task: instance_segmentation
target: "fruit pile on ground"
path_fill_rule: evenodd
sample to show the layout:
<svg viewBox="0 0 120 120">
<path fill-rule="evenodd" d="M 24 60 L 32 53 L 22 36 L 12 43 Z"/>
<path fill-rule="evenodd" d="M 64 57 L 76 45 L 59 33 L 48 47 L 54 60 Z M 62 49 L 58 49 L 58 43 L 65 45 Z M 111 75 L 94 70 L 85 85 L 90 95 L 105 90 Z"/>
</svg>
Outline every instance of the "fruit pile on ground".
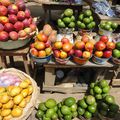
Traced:
<svg viewBox="0 0 120 120">
<path fill-rule="evenodd" d="M 110 87 L 109 86 L 107 81 L 106 80 L 102 80 L 100 81 L 99 81 L 95 83 L 91 83 L 90 86 L 90 94 L 94 96 L 95 96 L 96 99 L 99 100 L 103 99 L 107 94 L 109 94 Z"/>
<path fill-rule="evenodd" d="M 82 99 L 78 101 L 78 116 L 83 116 L 87 119 L 93 118 L 92 117 L 95 112 L 96 112 L 97 108 L 97 104 L 95 98 L 91 95 L 87 95 L 89 96 L 86 96 Z"/>
<path fill-rule="evenodd" d="M 92 11 L 90 10 L 86 10 L 80 14 L 78 18 L 77 25 L 77 27 L 81 29 L 85 29 L 90 30 L 94 28 L 96 24 L 92 15 Z"/>
<path fill-rule="evenodd" d="M 112 55 L 115 59 L 116 58 L 120 59 L 120 42 L 117 42 L 116 45 L 116 47 L 113 51 Z"/>
<path fill-rule="evenodd" d="M 73 10 L 69 8 L 65 10 L 64 13 L 61 14 L 61 18 L 57 20 L 57 24 L 59 28 L 75 28 L 75 16 L 73 14 Z"/>
<path fill-rule="evenodd" d="M 13 86 L 13 85 L 5 87 L 0 87 L 0 119 L 3 120 L 11 120 L 9 119 L 20 117 L 23 113 L 23 111 L 26 106 L 29 102 L 31 98 L 31 96 L 33 92 L 33 87 L 30 80 L 28 79 L 23 80 L 21 83 L 20 82 L 18 86 Z"/>
<path fill-rule="evenodd" d="M 70 44 L 70 40 L 66 38 L 62 38 L 61 41 L 56 41 L 53 45 L 53 53 L 56 58 L 58 58 L 65 59 L 72 55 L 74 51 L 73 50 L 73 46 L 71 42 Z"/>
<path fill-rule="evenodd" d="M 115 31 L 115 30 L 118 26 L 118 24 L 114 22 L 110 21 L 105 21 L 107 22 L 103 21 L 102 21 L 99 26 L 100 28 L 104 30 L 111 31 L 111 32 L 114 31 Z"/>
<path fill-rule="evenodd" d="M 57 32 L 56 31 L 52 29 L 50 25 L 46 24 L 46 26 L 45 24 L 42 31 L 41 31 L 36 35 L 35 42 L 31 44 L 31 47 L 30 52 L 33 56 L 41 58 L 43 58 L 52 54 L 52 50 L 51 43 L 52 42 L 56 41 L 57 37 Z"/>
<path fill-rule="evenodd" d="M 33 22 L 33 20 L 31 16 L 30 11 L 26 8 L 25 3 L 21 0 L 20 2 L 19 0 L 14 4 L 12 3 L 8 0 L 5 2 L 3 1 L 5 0 L 1 1 L 0 2 L 1 2 L 0 7 L 0 41 L 5 41 L 9 40 L 9 39 L 14 41 L 20 39 L 18 38 L 24 39 L 30 37 L 36 30 L 36 26 Z"/>
<path fill-rule="evenodd" d="M 107 36 L 101 36 L 99 41 L 97 43 L 96 41 L 95 47 L 94 54 L 96 57 L 103 58 L 110 58 L 112 55 L 112 50 L 115 49 L 115 43 L 113 42 L 109 42 L 109 40 Z"/>
</svg>

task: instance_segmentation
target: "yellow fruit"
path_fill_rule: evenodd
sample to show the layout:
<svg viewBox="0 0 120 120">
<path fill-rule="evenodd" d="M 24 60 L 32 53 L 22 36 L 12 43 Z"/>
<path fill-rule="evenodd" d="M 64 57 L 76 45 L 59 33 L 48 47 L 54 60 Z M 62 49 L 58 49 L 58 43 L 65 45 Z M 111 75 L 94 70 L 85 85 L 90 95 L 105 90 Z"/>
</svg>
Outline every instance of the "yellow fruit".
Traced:
<svg viewBox="0 0 120 120">
<path fill-rule="evenodd" d="M 2 103 L 0 103 L 0 108 L 2 108 Z"/>
<path fill-rule="evenodd" d="M 20 94 L 18 95 L 13 98 L 14 104 L 19 104 L 23 99 L 24 98 L 22 94 Z"/>
<path fill-rule="evenodd" d="M 31 96 L 28 96 L 24 99 L 26 99 L 27 103 L 29 103 L 31 98 Z"/>
<path fill-rule="evenodd" d="M 14 108 L 11 113 L 12 116 L 14 117 L 18 117 L 22 115 L 23 110 L 22 109 L 17 107 L 18 108 Z"/>
<path fill-rule="evenodd" d="M 22 81 L 19 86 L 24 89 L 25 87 L 26 89 L 29 85 L 28 82 L 24 81 Z"/>
<path fill-rule="evenodd" d="M 2 93 L 6 91 L 7 90 L 3 87 L 0 87 L 0 93 Z"/>
<path fill-rule="evenodd" d="M 4 117 L 0 116 L 0 120 L 3 120 L 3 118 Z"/>
<path fill-rule="evenodd" d="M 11 109 L 3 109 L 1 112 L 1 116 L 3 116 L 3 117 L 7 116 L 11 113 Z"/>
<path fill-rule="evenodd" d="M 13 108 L 19 107 L 18 106 L 14 104 Z"/>
<path fill-rule="evenodd" d="M 30 86 L 32 84 L 30 80 L 28 79 L 23 80 L 28 83 Z"/>
<path fill-rule="evenodd" d="M 15 96 L 19 94 L 20 94 L 21 90 L 22 89 L 18 86 L 16 86 L 12 88 L 10 92 L 10 96 L 14 97 Z"/>
<path fill-rule="evenodd" d="M 6 103 L 10 100 L 10 96 L 6 95 L 8 94 L 3 94 L 0 98 L 0 102 L 5 104 Z"/>
<path fill-rule="evenodd" d="M 9 93 L 12 89 L 13 88 L 15 87 L 13 86 L 8 86 L 6 89 Z"/>
<path fill-rule="evenodd" d="M 29 92 L 28 95 L 31 95 L 33 92 L 33 87 L 30 85 L 28 88 Z"/>
<path fill-rule="evenodd" d="M 25 98 L 28 94 L 29 92 L 29 90 L 28 89 L 23 89 L 21 93 Z"/>
<path fill-rule="evenodd" d="M 24 108 L 26 106 L 27 102 L 24 98 L 20 103 L 19 106 L 19 107 Z"/>
<path fill-rule="evenodd" d="M 11 100 L 5 104 L 3 104 L 3 108 L 8 109 L 13 108 L 14 104 L 13 100 Z"/>
<path fill-rule="evenodd" d="M 11 120 L 13 118 L 11 114 L 3 118 L 3 120 Z"/>
</svg>

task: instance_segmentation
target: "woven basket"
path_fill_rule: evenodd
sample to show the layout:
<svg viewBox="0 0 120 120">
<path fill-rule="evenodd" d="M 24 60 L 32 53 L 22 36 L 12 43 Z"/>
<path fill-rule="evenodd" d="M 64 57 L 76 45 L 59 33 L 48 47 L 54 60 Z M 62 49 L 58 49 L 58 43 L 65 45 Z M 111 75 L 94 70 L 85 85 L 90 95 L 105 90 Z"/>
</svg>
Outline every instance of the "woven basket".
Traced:
<svg viewBox="0 0 120 120">
<path fill-rule="evenodd" d="M 10 69 L 4 69 L 0 70 L 0 73 L 5 72 L 12 74 L 18 75 L 18 77 L 22 80 L 26 79 L 27 77 L 31 82 L 33 87 L 33 91 L 30 101 L 23 110 L 23 114 L 19 117 L 16 117 L 9 120 L 26 120 L 32 112 L 33 111 L 36 104 L 37 99 L 39 95 L 39 90 L 35 81 L 29 76 L 23 72 L 19 70 L 12 68 L 8 68 Z"/>
</svg>

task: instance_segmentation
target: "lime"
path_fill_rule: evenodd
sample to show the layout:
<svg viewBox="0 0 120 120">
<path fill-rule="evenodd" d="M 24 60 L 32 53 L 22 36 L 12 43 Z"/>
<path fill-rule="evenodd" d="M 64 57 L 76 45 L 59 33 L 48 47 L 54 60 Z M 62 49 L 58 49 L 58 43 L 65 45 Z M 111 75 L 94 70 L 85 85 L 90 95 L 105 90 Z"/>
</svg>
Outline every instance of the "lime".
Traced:
<svg viewBox="0 0 120 120">
<path fill-rule="evenodd" d="M 62 18 L 65 16 L 63 12 L 61 15 L 61 19 Z"/>
<path fill-rule="evenodd" d="M 44 115 L 42 120 L 51 120 L 51 119 L 45 116 Z"/>
<path fill-rule="evenodd" d="M 60 110 L 61 109 L 58 109 L 58 113 L 57 111 L 59 117 L 62 118 L 63 116 Z"/>
<path fill-rule="evenodd" d="M 81 23 L 80 21 L 77 21 L 77 26 L 79 27 Z"/>
<path fill-rule="evenodd" d="M 79 99 L 78 104 L 79 106 L 85 109 L 86 107 L 87 109 L 87 105 L 84 99 L 80 100 Z"/>
<path fill-rule="evenodd" d="M 52 109 L 48 109 L 46 112 L 46 117 L 50 118 L 54 115 L 52 114 L 56 114 L 55 113 L 54 109 L 50 108 Z"/>
<path fill-rule="evenodd" d="M 75 17 L 73 16 L 71 16 L 71 22 L 74 22 L 75 21 Z"/>
<path fill-rule="evenodd" d="M 107 116 L 110 118 L 115 118 L 116 114 L 116 113 L 109 111 Z"/>
<path fill-rule="evenodd" d="M 106 103 L 111 104 L 113 104 L 115 101 L 113 96 L 109 95 L 108 94 L 105 98 Z"/>
<path fill-rule="evenodd" d="M 78 113 L 79 115 L 83 115 L 85 113 L 85 109 L 84 109 L 80 107 L 78 107 Z"/>
<path fill-rule="evenodd" d="M 73 28 L 75 28 L 75 22 L 70 22 L 70 25 L 69 23 L 68 27 Z"/>
<path fill-rule="evenodd" d="M 100 110 L 100 114 L 104 116 L 108 115 L 107 114 L 107 111 L 103 110 Z"/>
<path fill-rule="evenodd" d="M 73 15 L 73 10 L 69 8 L 65 10 L 64 13 L 65 16 L 69 17 Z"/>
<path fill-rule="evenodd" d="M 119 26 L 118 25 L 117 23 L 112 23 L 111 27 L 113 28 L 111 29 L 115 29 Z"/>
<path fill-rule="evenodd" d="M 51 98 L 52 99 L 48 99 L 45 103 L 46 107 L 48 108 L 52 108 L 56 106 L 57 104 L 55 100 Z"/>
<path fill-rule="evenodd" d="M 74 118 L 78 116 L 78 112 L 76 111 L 74 112 L 72 112 L 72 117 Z"/>
<path fill-rule="evenodd" d="M 76 102 L 75 98 L 71 97 L 69 97 L 65 99 L 64 102 L 65 105 L 70 107 L 71 106 L 75 104 Z"/>
<path fill-rule="evenodd" d="M 96 83 L 91 83 L 90 86 L 90 88 L 94 88 L 95 84 Z"/>
<path fill-rule="evenodd" d="M 58 23 L 63 21 L 60 19 L 57 20 Z"/>
<path fill-rule="evenodd" d="M 87 26 L 87 27 L 89 30 L 93 28 L 93 26 L 90 22 Z"/>
<path fill-rule="evenodd" d="M 86 10 L 84 13 L 84 15 L 88 17 L 92 15 L 92 14 L 91 10 Z"/>
<path fill-rule="evenodd" d="M 74 104 L 70 107 L 72 112 L 78 111 L 77 110 L 77 104 Z"/>
<path fill-rule="evenodd" d="M 93 20 L 90 24 L 92 25 L 92 28 L 94 28 L 96 24 Z"/>
<path fill-rule="evenodd" d="M 65 28 L 65 25 L 63 21 L 62 22 L 58 22 L 58 27 L 63 28 Z"/>
<path fill-rule="evenodd" d="M 90 16 L 89 18 L 92 23 L 93 20 L 93 16 Z"/>
<path fill-rule="evenodd" d="M 112 32 L 113 30 L 114 29 L 110 28 L 109 31 Z"/>
<path fill-rule="evenodd" d="M 96 106 L 92 105 L 90 106 L 88 106 L 88 111 L 91 113 L 95 113 L 96 109 Z"/>
<path fill-rule="evenodd" d="M 102 94 L 102 98 L 103 98 L 107 97 L 105 96 L 109 94 Z"/>
<path fill-rule="evenodd" d="M 100 28 L 105 29 L 105 25 L 107 25 L 105 23 L 101 23 L 100 26 Z"/>
<path fill-rule="evenodd" d="M 90 23 L 90 19 L 88 18 L 84 18 L 83 21 L 85 24 L 89 24 Z"/>
<path fill-rule="evenodd" d="M 71 22 L 71 18 L 67 17 L 65 17 L 64 16 L 63 21 L 65 24 L 69 24 Z"/>
<path fill-rule="evenodd" d="M 69 107 L 64 105 L 61 107 L 61 112 L 63 115 L 67 115 L 71 114 L 71 111 Z"/>
<path fill-rule="evenodd" d="M 90 89 L 90 94 L 93 95 L 94 95 L 94 90 L 92 89 Z"/>
<path fill-rule="evenodd" d="M 104 80 L 101 80 L 99 84 L 101 88 L 103 88 L 107 86 L 108 86 L 108 82 L 107 81 L 103 79 Z"/>
<path fill-rule="evenodd" d="M 93 116 L 92 115 L 90 112 L 86 111 L 85 110 L 84 116 L 85 118 L 89 119 Z"/>
<path fill-rule="evenodd" d="M 102 99 L 102 95 L 101 94 L 97 94 L 96 93 L 95 98 L 98 100 Z"/>
<path fill-rule="evenodd" d="M 105 28 L 104 26 L 105 30 L 108 30 L 109 31 L 111 27 L 111 26 L 107 24 L 106 26 L 105 24 Z"/>
<path fill-rule="evenodd" d="M 72 114 L 70 115 L 66 115 L 64 116 L 64 120 L 72 120 Z"/>
<path fill-rule="evenodd" d="M 102 89 L 100 87 L 96 86 L 94 88 L 94 92 L 98 94 L 101 94 L 102 93 Z"/>
<path fill-rule="evenodd" d="M 109 93 L 110 88 L 111 87 L 107 86 L 102 89 L 103 93 Z"/>
<path fill-rule="evenodd" d="M 62 102 L 58 103 L 57 107 L 58 105 L 58 108 L 60 108 L 62 107 L 62 103 L 60 103 Z"/>
<path fill-rule="evenodd" d="M 84 23 L 81 23 L 79 27 L 79 28 L 83 29 L 86 28 L 86 27 Z"/>
<path fill-rule="evenodd" d="M 45 105 L 45 103 L 40 103 L 38 107 L 39 110 L 46 111 L 47 109 Z"/>
<path fill-rule="evenodd" d="M 38 110 L 36 114 L 37 119 L 38 118 L 42 118 L 44 114 L 45 113 L 41 110 Z"/>
<path fill-rule="evenodd" d="M 82 21 L 84 17 L 84 14 L 80 14 L 78 18 L 81 22 Z"/>
<path fill-rule="evenodd" d="M 120 42 L 117 42 L 116 45 L 116 47 L 119 51 L 120 49 Z"/>
<path fill-rule="evenodd" d="M 52 120 L 58 120 L 58 116 L 57 113 L 54 113 L 52 116 Z"/>
<path fill-rule="evenodd" d="M 111 112 L 116 112 L 114 113 L 118 112 L 119 108 L 120 107 L 116 104 L 111 104 L 109 108 Z"/>
<path fill-rule="evenodd" d="M 110 108 L 109 107 L 105 102 L 101 102 L 100 105 L 101 109 L 106 111 Z"/>
<path fill-rule="evenodd" d="M 86 98 L 86 103 L 89 105 L 93 105 L 95 103 L 95 99 L 94 96 L 90 95 L 89 94 Z"/>
<path fill-rule="evenodd" d="M 56 105 L 54 108 L 53 106 L 54 111 L 57 112 L 58 108 Z"/>
<path fill-rule="evenodd" d="M 105 23 L 111 26 L 113 24 L 111 23 L 113 22 L 109 21 Z"/>
<path fill-rule="evenodd" d="M 120 57 L 120 50 L 116 49 L 114 49 L 113 52 L 113 57 L 118 58 Z"/>
</svg>

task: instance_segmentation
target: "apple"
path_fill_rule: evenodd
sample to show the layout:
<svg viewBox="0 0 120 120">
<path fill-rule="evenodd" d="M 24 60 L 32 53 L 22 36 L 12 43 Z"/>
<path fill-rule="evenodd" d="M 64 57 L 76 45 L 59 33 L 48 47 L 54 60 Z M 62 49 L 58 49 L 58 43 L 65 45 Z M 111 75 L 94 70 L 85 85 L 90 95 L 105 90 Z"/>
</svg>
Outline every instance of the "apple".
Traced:
<svg viewBox="0 0 120 120">
<path fill-rule="evenodd" d="M 31 45 L 30 43 L 30 48 L 34 48 L 34 43 L 32 43 Z"/>
<path fill-rule="evenodd" d="M 25 12 L 25 16 L 26 18 L 30 18 L 31 14 L 29 9 L 26 9 Z"/>
<path fill-rule="evenodd" d="M 50 47 L 46 48 L 45 51 L 47 56 L 51 54 L 52 50 L 52 48 Z"/>
<path fill-rule="evenodd" d="M 23 38 L 27 36 L 26 32 L 24 30 L 20 30 L 18 33 L 18 36 L 21 38 Z"/>
<path fill-rule="evenodd" d="M 109 37 L 104 35 L 100 37 L 100 41 L 105 42 L 103 43 L 107 43 L 109 39 L 107 38 Z"/>
<path fill-rule="evenodd" d="M 44 42 L 35 42 L 34 45 L 37 50 L 41 50 L 45 49 L 45 45 Z"/>
<path fill-rule="evenodd" d="M 114 42 L 107 42 L 106 47 L 107 49 L 112 50 L 116 48 L 114 47 L 116 47 Z"/>
<path fill-rule="evenodd" d="M 28 34 L 30 34 L 32 31 L 33 30 L 29 27 L 25 28 L 24 31 Z"/>
<path fill-rule="evenodd" d="M 23 11 L 19 11 L 17 14 L 17 16 L 18 20 L 23 21 L 25 18 L 25 12 Z"/>
<path fill-rule="evenodd" d="M 54 50 L 54 56 L 58 58 L 60 57 L 60 51 L 58 50 Z"/>
<path fill-rule="evenodd" d="M 12 4 L 8 6 L 8 13 L 11 14 L 17 14 L 18 12 L 18 7 L 14 4 Z"/>
<path fill-rule="evenodd" d="M 38 52 L 37 49 L 33 48 L 32 49 L 31 47 L 30 52 L 32 55 L 37 57 L 38 56 Z"/>
<path fill-rule="evenodd" d="M 33 20 L 31 16 L 28 20 L 29 24 L 33 24 L 32 23 Z"/>
<path fill-rule="evenodd" d="M 63 44 L 71 42 L 69 40 L 69 39 L 64 37 L 64 38 L 61 39 L 61 41 Z"/>
<path fill-rule="evenodd" d="M 103 52 L 103 57 L 106 58 L 110 58 L 112 55 L 112 51 L 111 50 L 107 50 Z"/>
<path fill-rule="evenodd" d="M 61 51 L 60 54 L 60 58 L 63 59 L 67 58 L 67 53 L 65 51 Z"/>
<path fill-rule="evenodd" d="M 48 40 L 45 44 L 46 49 L 47 48 L 51 46 L 51 42 L 49 41 Z"/>
<path fill-rule="evenodd" d="M 57 49 L 61 49 L 63 44 L 62 43 L 61 41 L 57 41 L 54 43 L 54 47 Z"/>
<path fill-rule="evenodd" d="M 0 41 L 4 41 L 3 42 L 8 40 L 9 36 L 7 32 L 5 31 L 1 31 L 0 34 Z"/>
<path fill-rule="evenodd" d="M 4 26 L 0 23 L 0 32 L 4 30 Z"/>
<path fill-rule="evenodd" d="M 14 40 L 18 40 L 18 33 L 16 31 L 12 31 L 9 33 L 9 37 L 13 40 L 16 41 Z"/>
<path fill-rule="evenodd" d="M 35 24 L 30 24 L 29 27 L 33 30 L 31 31 L 36 31 L 36 27 L 37 28 Z"/>
<path fill-rule="evenodd" d="M 0 16 L 4 16 L 7 15 L 7 8 L 5 6 L 1 5 L 0 6 Z"/>
<path fill-rule="evenodd" d="M 81 57 L 82 55 L 82 51 L 80 50 L 74 50 L 74 53 L 76 57 Z"/>
<path fill-rule="evenodd" d="M 85 49 L 88 51 L 93 50 L 94 46 L 92 42 L 87 42 L 85 45 Z"/>
<path fill-rule="evenodd" d="M 88 36 L 87 35 L 83 35 L 81 39 L 81 41 L 83 41 L 85 43 L 89 41 L 90 40 Z"/>
<path fill-rule="evenodd" d="M 17 16 L 13 14 L 10 14 L 8 18 L 9 18 L 9 22 L 14 24 L 15 23 L 18 21 L 17 18 Z"/>
<path fill-rule="evenodd" d="M 7 7 L 11 4 L 12 4 L 10 0 L 2 0 L 0 1 L 2 4 L 3 5 Z"/>
<path fill-rule="evenodd" d="M 14 30 L 14 28 L 13 24 L 9 23 L 7 23 L 4 25 L 4 29 L 6 32 L 10 32 Z"/>
<path fill-rule="evenodd" d="M 82 41 L 77 41 L 75 44 L 75 48 L 80 50 L 84 49 L 85 45 L 86 44 Z"/>
<path fill-rule="evenodd" d="M 40 32 L 37 36 L 38 40 L 42 42 L 47 42 L 48 38 L 45 34 L 41 33 Z"/>
<path fill-rule="evenodd" d="M 95 51 L 95 53 L 94 53 L 96 57 L 97 57 L 101 58 L 103 55 L 103 51 Z"/>
<path fill-rule="evenodd" d="M 68 53 L 69 57 L 70 56 L 74 54 L 74 49 L 71 49 Z"/>
<path fill-rule="evenodd" d="M 106 47 L 105 43 L 101 41 L 97 41 L 99 42 L 96 42 L 95 47 L 98 51 L 101 51 L 105 49 Z"/>
<path fill-rule="evenodd" d="M 83 55 L 83 58 L 87 59 L 91 57 L 91 55 L 89 51 L 84 51 L 82 57 Z"/>
<path fill-rule="evenodd" d="M 24 25 L 24 27 L 29 27 L 30 26 L 30 22 L 29 24 L 28 19 L 25 19 L 22 21 Z"/>
<path fill-rule="evenodd" d="M 18 21 L 14 24 L 14 27 L 17 32 L 18 31 L 23 30 L 24 26 L 24 24 L 22 22 Z"/>
<path fill-rule="evenodd" d="M 42 50 L 38 52 L 38 57 L 42 58 L 46 57 L 46 52 L 43 50 Z"/>
<path fill-rule="evenodd" d="M 0 16 L 0 23 L 4 25 L 4 24 L 9 23 L 9 19 L 5 16 Z"/>
<path fill-rule="evenodd" d="M 64 43 L 62 47 L 63 51 L 68 52 L 72 49 L 72 44 L 70 43 Z"/>
<path fill-rule="evenodd" d="M 16 2 L 16 6 L 17 5 L 19 10 L 24 11 L 26 8 L 25 4 L 23 0 L 19 0 Z"/>
</svg>

